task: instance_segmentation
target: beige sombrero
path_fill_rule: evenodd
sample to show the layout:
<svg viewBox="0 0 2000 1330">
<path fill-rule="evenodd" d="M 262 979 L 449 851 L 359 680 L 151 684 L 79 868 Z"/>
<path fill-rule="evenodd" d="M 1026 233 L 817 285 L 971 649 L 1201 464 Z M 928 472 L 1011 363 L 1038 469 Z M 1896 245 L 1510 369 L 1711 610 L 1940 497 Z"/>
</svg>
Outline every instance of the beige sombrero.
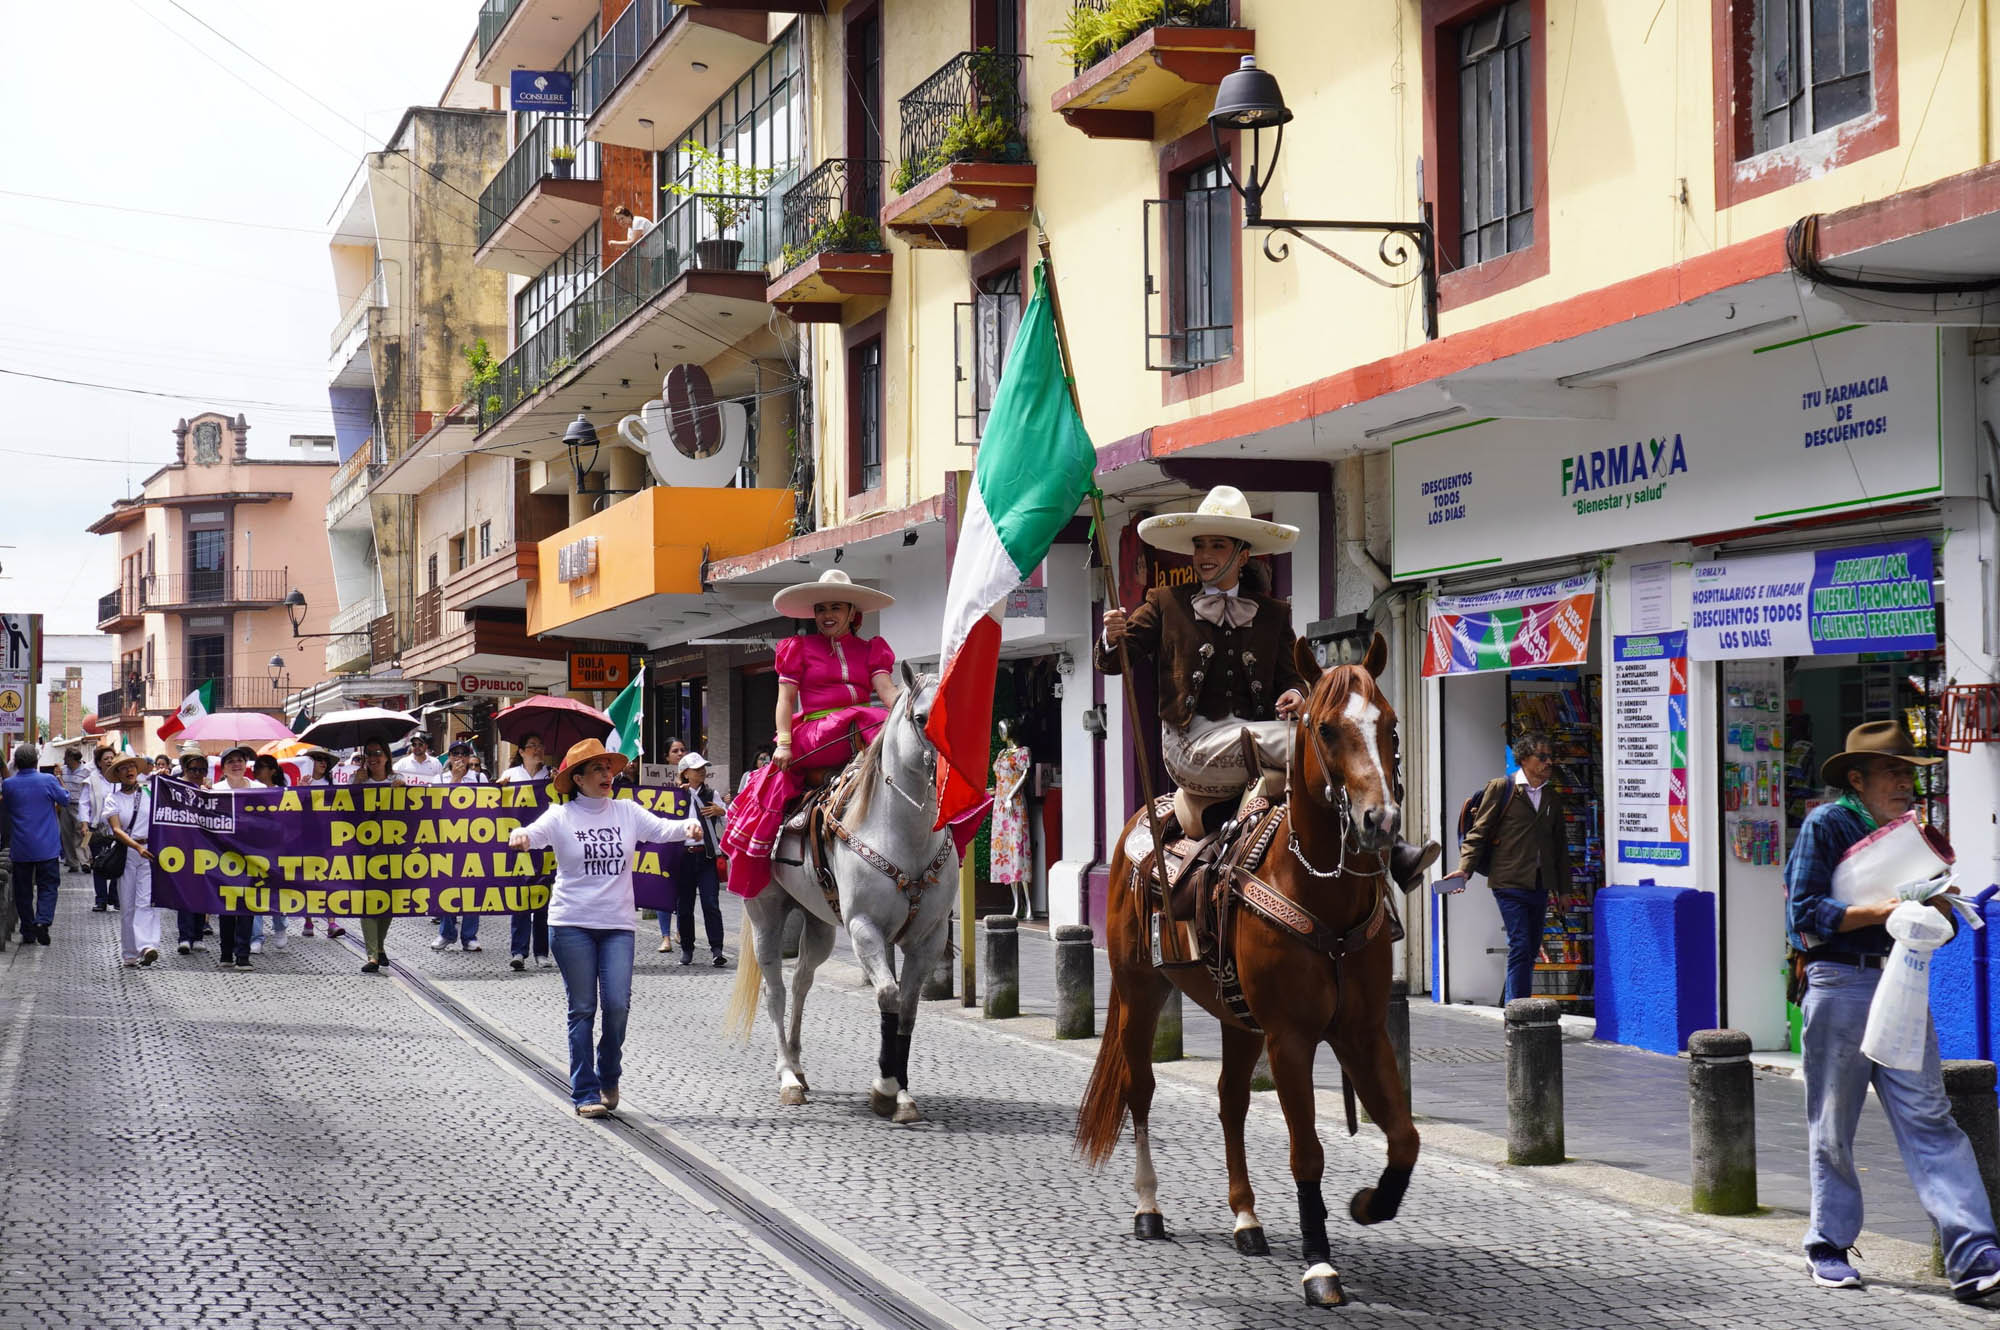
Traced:
<svg viewBox="0 0 2000 1330">
<path fill-rule="evenodd" d="M 1294 526 L 1255 518 L 1242 491 L 1227 485 L 1214 487 L 1193 512 L 1161 514 L 1141 520 L 1137 529 L 1140 539 L 1151 546 L 1174 553 L 1192 554 L 1194 539 L 1199 536 L 1221 536 L 1245 542 L 1253 555 L 1289 552 L 1301 532 Z"/>
<path fill-rule="evenodd" d="M 814 581 L 787 586 L 773 595 L 772 604 L 776 614 L 797 619 L 813 619 L 815 604 L 841 602 L 850 604 L 863 613 L 873 612 L 894 604 L 894 596 L 877 589 L 856 584 L 840 569 L 829 569 Z"/>
</svg>

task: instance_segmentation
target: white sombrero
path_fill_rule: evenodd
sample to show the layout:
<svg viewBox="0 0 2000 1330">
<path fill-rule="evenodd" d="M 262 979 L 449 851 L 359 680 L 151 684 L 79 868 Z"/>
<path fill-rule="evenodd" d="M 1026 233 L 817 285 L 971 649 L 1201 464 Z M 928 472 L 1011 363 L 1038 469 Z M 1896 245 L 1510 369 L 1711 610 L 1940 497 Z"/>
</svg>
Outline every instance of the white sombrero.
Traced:
<svg viewBox="0 0 2000 1330">
<path fill-rule="evenodd" d="M 807 619 L 814 617 L 814 604 L 844 602 L 864 613 L 880 610 L 894 603 L 894 596 L 877 589 L 856 584 L 840 569 L 830 569 L 814 581 L 787 586 L 773 595 L 772 604 L 776 613 L 784 617 Z"/>
<path fill-rule="evenodd" d="M 1193 512 L 1161 514 L 1141 520 L 1137 529 L 1140 539 L 1153 547 L 1182 554 L 1192 554 L 1194 539 L 1199 536 L 1221 536 L 1245 542 L 1252 554 L 1282 553 L 1290 550 L 1301 532 L 1298 527 L 1255 518 L 1243 493 L 1227 485 L 1214 487 Z"/>
</svg>

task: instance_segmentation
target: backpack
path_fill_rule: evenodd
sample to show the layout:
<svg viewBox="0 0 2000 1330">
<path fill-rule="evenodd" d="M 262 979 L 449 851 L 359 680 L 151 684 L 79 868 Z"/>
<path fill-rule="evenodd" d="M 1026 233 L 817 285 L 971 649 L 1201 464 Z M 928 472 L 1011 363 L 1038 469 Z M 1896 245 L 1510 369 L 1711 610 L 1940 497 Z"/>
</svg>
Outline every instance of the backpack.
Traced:
<svg viewBox="0 0 2000 1330">
<path fill-rule="evenodd" d="M 1457 836 L 1461 845 L 1477 822 L 1480 809 L 1498 788 L 1498 802 L 1493 815 L 1495 820 L 1504 813 L 1512 797 L 1514 783 L 1510 777 L 1501 776 L 1493 779 L 1477 793 L 1466 798 L 1461 806 L 1457 822 Z M 1484 876 L 1488 874 L 1491 860 L 1492 845 L 1490 836 L 1471 868 L 1471 872 Z"/>
</svg>

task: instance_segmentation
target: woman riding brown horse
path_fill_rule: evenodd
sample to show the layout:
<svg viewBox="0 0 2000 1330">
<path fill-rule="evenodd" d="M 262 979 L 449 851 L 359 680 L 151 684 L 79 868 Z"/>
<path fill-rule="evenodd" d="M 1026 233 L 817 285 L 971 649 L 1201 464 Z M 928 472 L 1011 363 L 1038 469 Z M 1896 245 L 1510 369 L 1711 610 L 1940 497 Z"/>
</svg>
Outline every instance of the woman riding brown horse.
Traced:
<svg viewBox="0 0 2000 1330">
<path fill-rule="evenodd" d="M 1219 1086 L 1236 1245 L 1246 1254 L 1269 1254 L 1247 1172 L 1244 1137 L 1253 1069 L 1267 1040 L 1273 1077 L 1289 1133 L 1306 1269 L 1301 1283 L 1308 1303 L 1331 1307 L 1345 1302 L 1339 1276 L 1333 1266 L 1321 1190 L 1324 1156 L 1314 1123 L 1313 1064 L 1321 1040 L 1331 1045 L 1354 1091 L 1387 1138 L 1389 1160 L 1376 1186 L 1357 1191 L 1348 1210 L 1357 1223 L 1371 1224 L 1395 1217 L 1420 1151 L 1386 1024 L 1392 962 L 1386 857 L 1401 821 L 1396 714 L 1376 684 L 1388 652 L 1377 634 L 1363 664 L 1322 672 L 1302 642 L 1294 653 L 1299 672 L 1312 686 L 1295 728 L 1285 807 L 1276 812 L 1263 864 L 1234 883 L 1242 904 L 1221 970 L 1232 959 L 1249 1021 L 1236 1017 L 1207 966 L 1155 967 L 1147 924 L 1151 888 L 1127 853 L 1126 842 L 1145 822 L 1143 811 L 1128 822 L 1112 860 L 1108 936 L 1113 982 L 1105 1035 L 1075 1129 L 1077 1148 L 1094 1167 L 1108 1159 L 1129 1111 L 1137 1148 L 1135 1234 L 1142 1239 L 1164 1237 L 1147 1134 L 1154 1087 L 1150 1053 L 1159 1010 L 1175 985 L 1222 1021 L 1223 1058 Z"/>
</svg>

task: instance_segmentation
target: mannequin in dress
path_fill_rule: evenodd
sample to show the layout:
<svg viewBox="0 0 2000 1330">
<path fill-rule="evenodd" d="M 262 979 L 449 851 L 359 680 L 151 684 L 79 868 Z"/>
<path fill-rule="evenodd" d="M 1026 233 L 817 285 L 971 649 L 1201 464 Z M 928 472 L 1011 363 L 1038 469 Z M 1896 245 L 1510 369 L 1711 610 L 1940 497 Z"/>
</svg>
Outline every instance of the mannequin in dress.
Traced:
<svg viewBox="0 0 2000 1330">
<path fill-rule="evenodd" d="M 993 824 L 990 854 L 991 881 L 1012 885 L 1014 896 L 1014 913 L 1018 919 L 1031 918 L 1032 869 L 1030 859 L 1030 835 L 1026 816 L 1025 783 L 1031 765 L 1030 751 L 1014 742 L 1009 722 L 1002 720 L 998 725 L 1002 746 L 993 764 L 994 788 Z"/>
</svg>

